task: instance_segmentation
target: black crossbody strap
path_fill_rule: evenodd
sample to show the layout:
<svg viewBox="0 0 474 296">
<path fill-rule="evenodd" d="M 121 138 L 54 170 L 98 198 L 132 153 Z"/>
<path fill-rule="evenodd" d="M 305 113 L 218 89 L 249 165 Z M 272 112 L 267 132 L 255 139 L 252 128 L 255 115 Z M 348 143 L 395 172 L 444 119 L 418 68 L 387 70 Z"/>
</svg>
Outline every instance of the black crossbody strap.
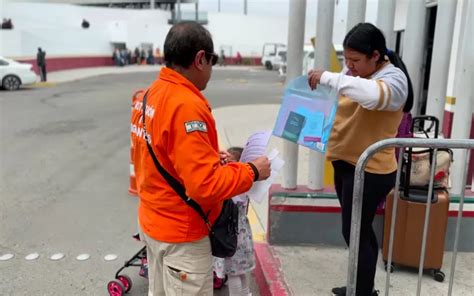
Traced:
<svg viewBox="0 0 474 296">
<path fill-rule="evenodd" d="M 150 154 L 157 169 L 161 174 L 167 182 L 182 199 L 185 203 L 196 211 L 201 217 L 204 221 L 210 231 L 211 231 L 211 225 L 207 217 L 202 209 L 198 203 L 186 195 L 184 186 L 166 171 L 162 166 L 158 160 L 150 144 L 151 140 L 146 130 L 145 118 L 147 96 L 148 94 L 148 90 L 144 96 L 143 101 L 142 112 L 142 116 L 143 130 L 148 149 Z"/>
</svg>

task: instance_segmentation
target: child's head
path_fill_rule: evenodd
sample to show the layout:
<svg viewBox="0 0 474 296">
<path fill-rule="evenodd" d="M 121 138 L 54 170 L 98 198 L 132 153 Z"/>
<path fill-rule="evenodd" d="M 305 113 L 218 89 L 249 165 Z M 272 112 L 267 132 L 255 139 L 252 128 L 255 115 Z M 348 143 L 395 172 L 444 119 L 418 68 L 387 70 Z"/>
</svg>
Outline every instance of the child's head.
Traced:
<svg viewBox="0 0 474 296">
<path fill-rule="evenodd" d="M 228 161 L 232 161 L 237 162 L 240 160 L 241 155 L 243 151 L 243 148 L 241 147 L 231 147 L 227 149 L 227 152 L 231 155 L 228 160 Z"/>
</svg>

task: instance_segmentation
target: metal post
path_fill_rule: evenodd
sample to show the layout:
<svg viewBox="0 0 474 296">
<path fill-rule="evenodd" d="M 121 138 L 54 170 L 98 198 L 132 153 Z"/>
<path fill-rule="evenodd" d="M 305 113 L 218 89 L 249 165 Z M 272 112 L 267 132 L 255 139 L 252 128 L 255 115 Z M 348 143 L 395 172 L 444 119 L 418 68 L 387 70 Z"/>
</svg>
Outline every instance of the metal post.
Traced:
<svg viewBox="0 0 474 296">
<path fill-rule="evenodd" d="M 420 107 L 419 102 L 421 91 L 421 87 L 422 83 L 421 79 L 422 75 L 421 71 L 423 66 L 423 55 L 425 47 L 426 8 L 425 4 L 425 0 L 411 0 L 409 2 L 405 32 L 403 54 L 403 58 L 405 63 L 413 85 L 414 101 L 412 113 L 418 116 Z"/>
<path fill-rule="evenodd" d="M 386 47 L 389 49 L 395 50 L 396 35 L 394 29 L 394 20 L 395 16 L 396 0 L 378 0 L 377 22 L 377 26 L 381 29 L 384 34 L 386 41 Z"/>
<path fill-rule="evenodd" d="M 155 9 L 155 0 L 150 0 L 150 9 Z"/>
<path fill-rule="evenodd" d="M 300 0 L 298 1 L 289 1 L 288 39 L 287 56 L 287 83 L 296 77 L 301 75 L 302 71 L 303 48 L 304 44 L 305 23 L 306 5 L 306 0 Z M 298 145 L 288 141 L 283 141 L 283 157 L 285 161 L 285 165 L 283 168 L 283 188 L 292 189 L 296 189 L 298 158 Z"/>
<path fill-rule="evenodd" d="M 456 98 L 452 131 L 451 138 L 469 138 L 472 119 L 472 112 L 474 96 L 473 94 L 474 90 L 472 85 L 473 79 L 473 69 L 474 65 L 473 56 L 474 49 L 472 39 L 473 33 L 474 5 L 473 1 L 463 1 L 463 7 L 465 22 L 464 33 L 460 35 L 460 41 L 456 67 L 454 87 L 454 95 Z M 452 186 L 451 193 L 456 194 L 460 194 L 465 188 L 462 182 L 462 175 L 464 171 L 464 167 L 468 165 L 468 161 L 466 151 L 454 151 L 454 159 L 452 171 Z"/>
<path fill-rule="evenodd" d="M 400 148 L 399 151 L 398 162 L 398 166 L 395 187 L 393 196 L 392 211 L 391 224 L 389 240 L 388 261 L 387 260 L 386 276 L 385 295 L 388 296 L 389 294 L 390 280 L 392 260 L 393 251 L 393 247 L 394 233 L 396 221 L 398 202 L 400 190 L 399 185 L 400 185 L 400 181 L 402 165 L 404 150 L 404 148 Z"/>
<path fill-rule="evenodd" d="M 195 21 L 198 22 L 199 20 L 199 3 L 200 2 L 196 1 L 195 6 Z"/>
<path fill-rule="evenodd" d="M 431 63 L 430 78 L 428 92 L 426 114 L 432 115 L 438 118 L 442 125 L 444 115 L 446 91 L 448 78 L 454 27 L 457 1 L 447 0 L 439 0 L 438 4 L 432 58 Z"/>
<path fill-rule="evenodd" d="M 349 250 L 349 265 L 347 273 L 347 283 L 346 296 L 355 296 L 356 291 L 358 263 L 360 239 L 361 221 L 363 198 L 364 182 L 365 176 L 364 172 L 367 161 L 368 163 L 369 156 L 364 152 L 359 159 L 355 170 L 354 179 L 354 183 L 352 211 Z M 359 164 L 364 161 L 366 163 Z"/>
<path fill-rule="evenodd" d="M 181 0 L 177 0 L 177 21 L 178 23 L 181 22 Z"/>
<path fill-rule="evenodd" d="M 244 15 L 247 15 L 248 5 L 247 0 L 244 0 Z"/>
<path fill-rule="evenodd" d="M 453 253 L 450 272 L 450 278 L 448 292 L 448 296 L 452 296 L 452 291 L 454 279 L 455 269 L 458 250 L 458 245 L 460 230 L 460 225 L 461 227 L 463 209 L 464 207 L 465 192 L 464 189 L 461 193 L 457 220 L 455 234 L 455 238 L 454 242 Z M 466 184 L 467 179 L 468 167 L 467 165 L 463 176 L 463 183 Z M 470 151 L 471 150 L 467 150 L 468 159 L 469 159 Z"/>
<path fill-rule="evenodd" d="M 433 191 L 434 183 L 434 178 L 436 170 L 437 158 L 437 154 L 438 150 L 434 148 L 432 157 L 431 166 L 430 180 L 428 192 L 427 199 L 425 214 L 424 226 L 423 231 L 421 251 L 421 255 L 419 265 L 418 279 L 417 288 L 417 296 L 419 296 L 421 292 L 421 283 L 423 274 L 425 257 L 426 251 L 426 244 L 428 233 L 432 200 Z"/>
<path fill-rule="evenodd" d="M 221 0 L 218 0 L 218 11 L 220 14 L 221 10 Z"/>
<path fill-rule="evenodd" d="M 350 0 L 348 6 L 348 12 L 346 30 L 347 31 L 351 30 L 354 26 L 361 22 L 365 22 L 366 6 L 366 0 Z"/>
<path fill-rule="evenodd" d="M 314 58 L 314 68 L 329 70 L 330 66 L 330 56 L 333 45 L 332 39 L 333 35 L 334 14 L 335 8 L 335 4 L 334 0 L 318 0 L 317 16 L 316 37 Z M 309 163 L 308 188 L 312 190 L 319 190 L 324 188 L 324 168 L 325 158 L 324 154 L 310 150 L 309 155 Z"/>
</svg>

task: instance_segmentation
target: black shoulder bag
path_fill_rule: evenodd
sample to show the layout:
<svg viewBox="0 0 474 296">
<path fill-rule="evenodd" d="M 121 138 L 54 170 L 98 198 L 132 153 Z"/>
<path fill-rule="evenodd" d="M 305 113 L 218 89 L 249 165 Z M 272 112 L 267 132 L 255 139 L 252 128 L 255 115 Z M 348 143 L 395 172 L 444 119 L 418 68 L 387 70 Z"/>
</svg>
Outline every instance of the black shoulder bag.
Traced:
<svg viewBox="0 0 474 296">
<path fill-rule="evenodd" d="M 222 258 L 231 257 L 235 254 L 237 247 L 238 225 L 238 206 L 230 199 L 224 201 L 221 213 L 220 214 L 212 226 L 206 215 L 198 203 L 186 195 L 186 192 L 184 186 L 166 171 L 159 162 L 154 152 L 150 143 L 151 141 L 146 130 L 145 119 L 146 104 L 148 91 L 144 94 L 142 112 L 143 131 L 149 152 L 157 169 L 167 182 L 182 199 L 185 203 L 196 211 L 204 221 L 209 231 L 209 235 L 213 256 Z"/>
</svg>

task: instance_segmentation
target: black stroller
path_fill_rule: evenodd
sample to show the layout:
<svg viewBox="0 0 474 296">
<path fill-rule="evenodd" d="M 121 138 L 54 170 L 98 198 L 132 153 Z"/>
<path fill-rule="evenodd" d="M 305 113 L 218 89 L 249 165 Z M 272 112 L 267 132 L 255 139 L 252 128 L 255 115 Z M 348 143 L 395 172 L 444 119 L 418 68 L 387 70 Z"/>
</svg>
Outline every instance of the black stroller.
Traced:
<svg viewBox="0 0 474 296">
<path fill-rule="evenodd" d="M 146 247 L 144 246 L 134 255 L 127 261 L 124 264 L 115 274 L 115 280 L 110 281 L 107 286 L 108 291 L 110 296 L 120 296 L 124 295 L 131 290 L 132 286 L 132 282 L 130 277 L 125 274 L 120 274 L 122 271 L 124 269 L 131 266 L 140 267 L 139 275 L 147 279 L 148 279 L 148 267 Z M 140 237 L 138 233 L 133 236 L 134 240 L 140 241 Z"/>
</svg>

